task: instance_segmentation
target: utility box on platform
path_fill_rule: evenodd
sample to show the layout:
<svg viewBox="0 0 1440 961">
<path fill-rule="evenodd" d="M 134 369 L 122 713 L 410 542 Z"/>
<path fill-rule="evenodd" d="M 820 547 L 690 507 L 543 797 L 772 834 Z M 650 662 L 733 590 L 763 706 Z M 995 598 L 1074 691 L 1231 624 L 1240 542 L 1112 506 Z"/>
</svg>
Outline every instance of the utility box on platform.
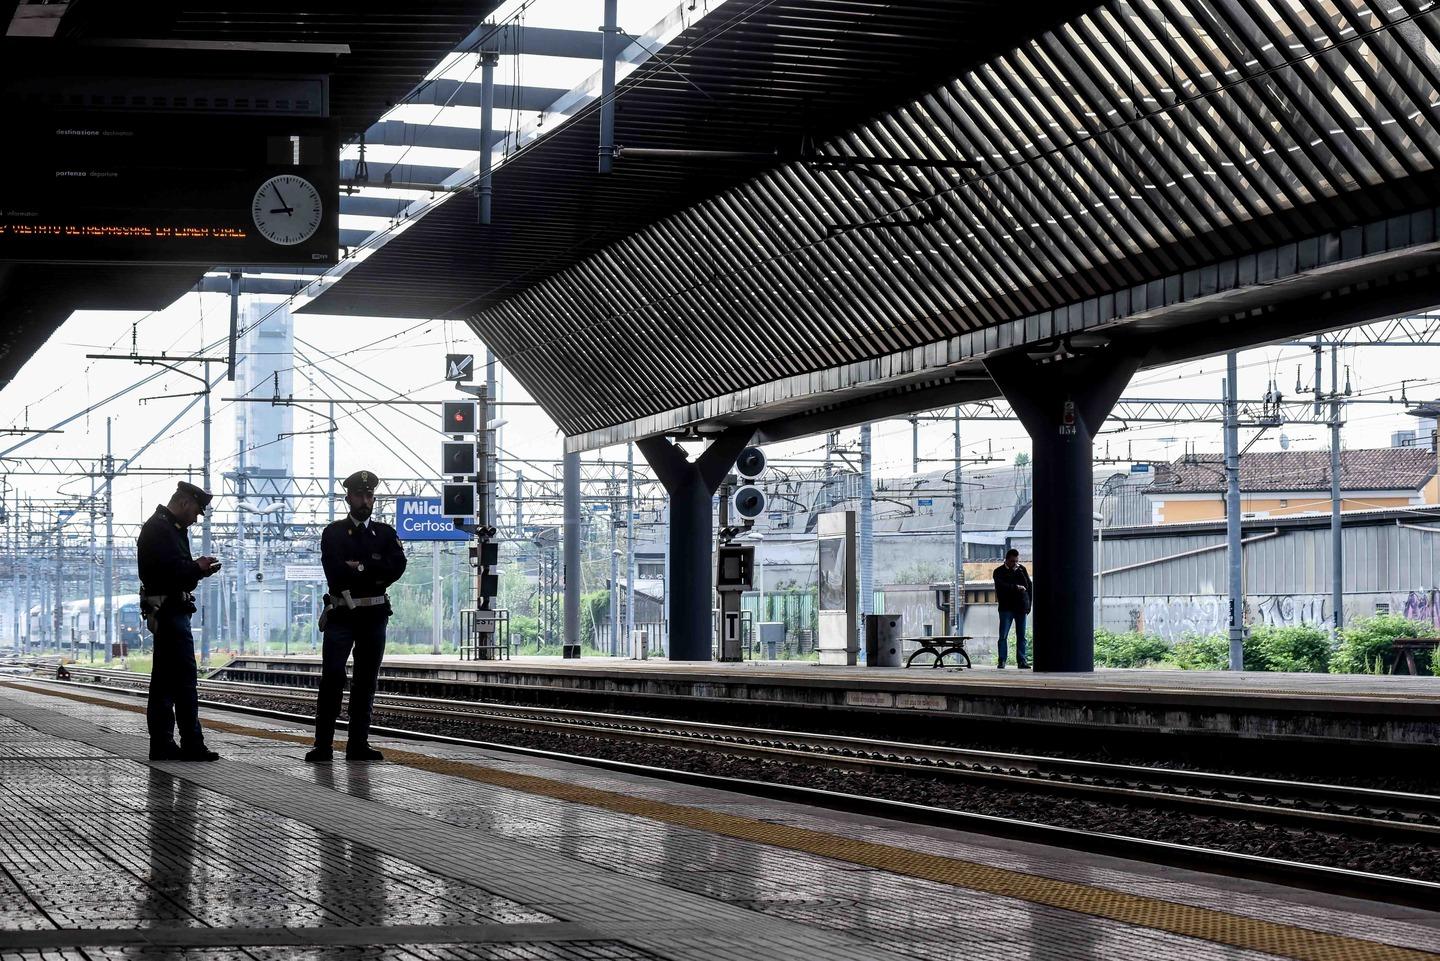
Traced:
<svg viewBox="0 0 1440 961">
<path fill-rule="evenodd" d="M 783 644 L 787 627 L 783 621 L 759 622 L 759 636 L 766 659 L 772 660 L 776 659 L 780 648 Z"/>
<path fill-rule="evenodd" d="M 865 637 L 867 665 L 871 667 L 901 667 L 903 662 L 902 657 L 903 614 L 872 614 L 866 616 L 866 628 Z"/>
</svg>

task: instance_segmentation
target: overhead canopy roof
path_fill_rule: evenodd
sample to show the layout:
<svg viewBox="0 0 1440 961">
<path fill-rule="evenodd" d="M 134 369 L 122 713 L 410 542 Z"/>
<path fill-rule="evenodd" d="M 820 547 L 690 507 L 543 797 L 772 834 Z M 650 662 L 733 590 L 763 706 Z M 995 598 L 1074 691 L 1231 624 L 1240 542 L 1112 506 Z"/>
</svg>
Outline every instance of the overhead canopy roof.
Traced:
<svg viewBox="0 0 1440 961">
<path fill-rule="evenodd" d="M 759 172 L 735 163 L 620 160 L 608 179 L 592 172 L 598 134 L 593 110 L 497 172 L 494 227 L 476 227 L 472 202 L 455 199 L 373 256 L 310 307 L 318 312 L 464 316 L 568 434 L 599 443 L 732 415 L 753 422 L 810 404 L 815 393 L 845 390 L 855 368 L 875 382 L 990 351 L 1212 295 L 1217 305 L 1189 311 L 1190 322 L 1265 307 L 1266 285 L 1296 280 L 1294 289 L 1315 296 L 1430 267 L 1434 255 L 1440 14 L 1350 0 L 1117 0 L 1104 4 L 1051 4 L 1016 18 L 1014 4 L 945 2 L 897 5 L 876 0 L 735 0 L 672 46 L 672 55 L 630 77 L 618 102 L 617 145 L 757 150 L 791 145 L 800 133 L 818 137 L 822 157 L 849 158 L 846 164 L 794 161 Z M 896 159 L 978 164 L 978 168 L 897 166 Z M 1056 12 L 1072 18 L 1050 30 Z"/>
<path fill-rule="evenodd" d="M 238 4 L 207 0 L 156 0 L 144 3 L 113 3 L 106 0 L 70 0 L 50 36 L 14 36 L 5 32 L 17 10 L 16 0 L 0 0 L 0 81 L 29 76 L 40 63 L 48 71 L 113 76 L 146 75 L 183 70 L 183 76 L 247 75 L 285 69 L 330 74 L 330 111 L 345 138 L 364 130 L 415 85 L 498 5 L 500 0 L 416 0 L 400 6 L 388 0 L 352 0 L 342 5 L 291 0 L 265 0 Z M 27 359 L 76 308 L 157 309 L 167 306 L 199 280 L 202 270 L 175 267 L 0 264 L 0 387 L 9 382 Z M 0 149 L 0 170 L 4 151 L 19 149 L 11 143 Z"/>
<path fill-rule="evenodd" d="M 794 152 L 803 137 L 828 137 L 948 76 L 958 64 L 973 62 L 1060 15 L 1095 5 L 1081 0 L 1033 0 L 1024 19 L 1015 17 L 1013 4 L 992 0 L 915 0 L 902 4 L 857 0 L 731 0 L 680 35 L 619 85 L 615 143 L 628 147 Z M 477 225 L 473 196 L 457 195 L 388 243 L 301 311 L 354 315 L 464 317 L 515 294 L 657 220 L 755 176 L 766 164 L 707 161 L 619 163 L 609 176 L 596 173 L 600 110 L 594 102 L 563 128 L 526 147 L 494 173 L 494 217 L 491 226 Z"/>
</svg>

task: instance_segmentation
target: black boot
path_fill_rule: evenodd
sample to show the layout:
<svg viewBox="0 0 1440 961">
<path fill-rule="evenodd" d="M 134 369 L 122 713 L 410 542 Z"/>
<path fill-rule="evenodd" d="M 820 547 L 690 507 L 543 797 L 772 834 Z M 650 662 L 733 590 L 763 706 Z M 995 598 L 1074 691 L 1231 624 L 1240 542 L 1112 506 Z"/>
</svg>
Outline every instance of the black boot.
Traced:
<svg viewBox="0 0 1440 961">
<path fill-rule="evenodd" d="M 153 761 L 174 760 L 180 759 L 182 752 L 180 747 L 173 741 L 152 744 L 149 750 L 149 759 Z"/>
<path fill-rule="evenodd" d="M 346 756 L 347 761 L 383 761 L 383 753 L 364 744 L 359 745 L 347 745 Z"/>
<path fill-rule="evenodd" d="M 329 746 L 323 746 L 317 745 L 305 754 L 304 759 L 306 763 L 317 764 L 327 764 L 333 762 L 333 749 Z"/>
<path fill-rule="evenodd" d="M 203 745 L 181 748 L 177 759 L 182 761 L 211 762 L 218 760 L 220 756 L 217 752 L 211 751 Z"/>
</svg>

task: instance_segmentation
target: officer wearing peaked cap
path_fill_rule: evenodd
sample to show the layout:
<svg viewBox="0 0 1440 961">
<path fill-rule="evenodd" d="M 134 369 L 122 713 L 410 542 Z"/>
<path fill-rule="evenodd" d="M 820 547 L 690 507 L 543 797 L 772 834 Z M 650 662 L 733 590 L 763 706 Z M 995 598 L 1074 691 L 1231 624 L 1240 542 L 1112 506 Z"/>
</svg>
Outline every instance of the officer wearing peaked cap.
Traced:
<svg viewBox="0 0 1440 961">
<path fill-rule="evenodd" d="M 155 760 L 214 761 L 219 755 L 206 748 L 198 717 L 197 674 L 190 620 L 196 609 L 192 593 L 199 581 L 216 573 L 222 565 L 213 557 L 192 558 L 187 531 L 212 500 L 210 492 L 182 480 L 166 505 L 160 505 L 142 527 L 137 544 L 137 562 L 141 588 L 142 609 L 153 636 L 153 665 L 147 705 L 147 724 L 150 736 L 150 759 Z M 180 744 L 173 741 L 178 726 Z"/>
<path fill-rule="evenodd" d="M 334 732 L 346 681 L 346 663 L 354 652 L 354 674 L 351 690 L 346 758 L 350 760 L 382 760 L 381 752 L 369 748 L 368 739 L 373 699 L 384 649 L 386 624 L 392 612 L 385 590 L 403 575 L 408 561 L 393 527 L 371 519 L 378 480 L 370 471 L 359 470 L 344 480 L 349 516 L 326 527 L 321 539 L 322 562 L 328 585 L 321 625 L 324 634 L 322 678 L 317 700 L 315 746 L 304 757 L 310 764 L 332 761 Z"/>
</svg>

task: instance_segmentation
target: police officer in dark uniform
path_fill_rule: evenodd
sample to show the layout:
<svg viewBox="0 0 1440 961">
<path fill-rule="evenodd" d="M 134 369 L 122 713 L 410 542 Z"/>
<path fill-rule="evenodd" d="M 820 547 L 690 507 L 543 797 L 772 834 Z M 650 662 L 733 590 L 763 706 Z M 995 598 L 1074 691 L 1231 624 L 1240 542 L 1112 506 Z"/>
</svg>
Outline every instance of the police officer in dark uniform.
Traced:
<svg viewBox="0 0 1440 961">
<path fill-rule="evenodd" d="M 322 562 L 329 588 L 321 621 L 324 636 L 322 677 L 317 701 L 315 745 L 304 757 L 308 763 L 326 763 L 332 761 L 334 732 L 346 681 L 346 662 L 354 651 L 354 674 L 351 691 L 346 759 L 377 762 L 383 755 L 367 745 L 373 699 L 385 642 L 386 623 L 392 612 L 385 590 L 403 575 L 408 561 L 393 527 L 371 520 L 377 478 L 369 470 L 355 472 L 343 482 L 350 515 L 327 526 L 321 538 Z"/>
<path fill-rule="evenodd" d="M 206 748 L 198 717 L 197 674 L 190 620 L 196 609 L 191 593 L 201 580 L 214 574 L 222 565 L 210 555 L 192 559 L 187 530 L 208 506 L 212 495 L 194 484 L 180 482 L 167 505 L 158 506 L 141 530 L 136 547 L 142 609 L 153 636 L 154 657 L 148 698 L 147 713 L 151 760 L 215 761 L 220 755 Z M 181 742 L 177 746 L 174 737 L 177 725 Z"/>
</svg>

